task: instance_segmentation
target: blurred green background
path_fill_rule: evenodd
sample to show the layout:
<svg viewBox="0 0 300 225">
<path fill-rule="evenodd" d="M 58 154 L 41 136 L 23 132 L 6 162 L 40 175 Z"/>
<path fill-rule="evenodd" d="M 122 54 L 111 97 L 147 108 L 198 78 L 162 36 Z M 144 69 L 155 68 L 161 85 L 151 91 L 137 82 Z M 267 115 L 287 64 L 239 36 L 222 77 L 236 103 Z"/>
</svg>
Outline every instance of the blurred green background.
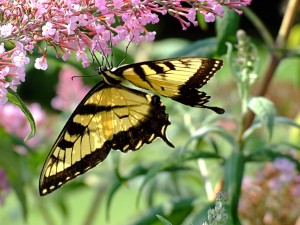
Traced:
<svg viewBox="0 0 300 225">
<path fill-rule="evenodd" d="M 124 154 L 118 151 L 112 151 L 106 160 L 92 170 L 70 182 L 48 196 L 40 197 L 38 193 L 38 180 L 42 166 L 51 147 L 72 111 L 63 112 L 52 109 L 50 102 L 56 96 L 55 87 L 59 80 L 59 73 L 66 64 L 76 68 L 82 77 L 73 79 L 83 79 L 86 85 L 92 86 L 100 80 L 93 66 L 85 69 L 73 58 L 67 62 L 57 59 L 54 52 L 47 52 L 49 68 L 45 71 L 36 71 L 32 63 L 27 67 L 26 82 L 18 88 L 18 93 L 26 103 L 39 102 L 46 114 L 47 119 L 40 130 L 38 125 L 36 137 L 42 134 L 43 142 L 35 148 L 28 148 L 21 154 L 14 151 L 16 145 L 23 145 L 21 139 L 11 135 L 1 128 L 0 158 L 0 167 L 6 171 L 8 182 L 10 187 L 8 191 L 0 189 L 0 196 L 3 200 L 0 206 L 0 224 L 7 225 L 29 224 L 33 225 L 40 224 L 53 225 L 62 224 L 85 225 L 162 224 L 155 215 L 162 215 L 173 224 L 202 224 L 207 218 L 207 210 L 213 206 L 213 196 L 224 183 L 223 174 L 226 161 L 233 153 L 231 144 L 223 137 L 236 138 L 240 106 L 237 87 L 231 73 L 230 63 L 226 57 L 225 41 L 236 45 L 235 32 L 225 40 L 215 39 L 215 31 L 219 29 L 213 23 L 204 28 L 192 27 L 186 31 L 182 31 L 179 23 L 173 17 L 162 17 L 159 24 L 148 29 L 157 31 L 157 40 L 152 43 L 143 43 L 139 46 L 131 45 L 128 52 L 124 52 L 126 44 L 115 49 L 115 64 L 121 61 L 126 53 L 126 63 L 182 56 L 216 57 L 224 60 L 224 66 L 203 89 L 211 98 L 209 105 L 223 107 L 227 114 L 220 116 L 208 110 L 190 108 L 168 99 L 162 98 L 172 123 L 167 130 L 168 139 L 177 147 L 173 150 L 158 138 L 152 144 L 143 146 L 141 150 Z M 246 143 L 249 159 L 254 161 L 245 167 L 244 177 L 264 177 L 266 187 L 268 181 L 275 178 L 271 161 L 282 155 L 288 159 L 290 155 L 281 149 L 293 150 L 292 156 L 297 169 L 299 170 L 299 159 L 298 152 L 300 136 L 299 127 L 279 125 L 274 129 L 271 139 L 265 129 L 257 130 Z M 299 41 L 300 31 L 298 24 L 291 33 L 288 44 L 290 54 L 280 63 L 268 92 L 267 97 L 275 104 L 278 115 L 296 121 L 299 125 L 300 77 Z M 259 32 L 246 16 L 234 16 L 227 22 L 239 29 L 244 29 L 249 36 L 259 58 L 257 68 L 258 79 L 251 89 L 253 93 L 261 83 L 270 58 L 270 51 L 262 39 Z M 265 24 L 274 38 L 279 28 L 285 8 L 285 1 L 254 1 L 250 7 Z M 240 209 L 242 224 L 251 224 L 251 218 L 265 218 L 268 211 L 274 216 L 277 210 L 282 209 L 286 204 L 289 187 L 276 194 L 281 201 L 273 198 L 273 202 L 280 202 L 278 209 L 269 209 L 265 195 L 262 202 L 250 205 L 251 194 L 242 196 L 249 208 L 249 216 Z M 300 215 L 298 202 L 292 202 L 288 215 L 292 215 L 293 219 L 280 218 L 269 223 L 265 219 L 259 220 L 256 224 L 290 224 L 294 224 Z M 222 126 L 229 134 L 222 136 L 210 133 L 206 136 L 200 136 L 216 125 Z M 255 161 L 252 153 L 266 146 L 273 154 L 257 154 Z M 258 205 L 267 210 L 258 215 L 255 209 Z M 290 187 L 300 188 L 294 182 Z M 5 177 L 1 177 L 1 184 L 5 183 Z M 37 57 L 32 54 L 31 63 Z M 300 193 L 293 198 L 300 199 Z M 242 188 L 241 193 L 248 192 Z"/>
</svg>

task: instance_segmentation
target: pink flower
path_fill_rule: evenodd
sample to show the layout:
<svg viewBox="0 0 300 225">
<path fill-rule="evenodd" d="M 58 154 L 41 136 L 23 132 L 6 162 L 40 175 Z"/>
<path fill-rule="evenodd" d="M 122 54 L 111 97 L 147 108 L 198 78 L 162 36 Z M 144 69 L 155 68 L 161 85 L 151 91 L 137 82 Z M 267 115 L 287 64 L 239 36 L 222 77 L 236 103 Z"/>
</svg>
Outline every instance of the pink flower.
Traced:
<svg viewBox="0 0 300 225">
<path fill-rule="evenodd" d="M 13 53 L 13 57 L 14 56 L 12 61 L 14 62 L 17 67 L 21 67 L 25 65 L 26 64 L 28 64 L 30 60 L 29 60 L 28 56 L 27 58 L 25 52 L 21 51 L 23 52 L 19 51 L 17 51 Z"/>
<path fill-rule="evenodd" d="M 113 0 L 113 4 L 116 9 L 120 10 L 122 8 L 123 4 L 124 4 L 122 0 Z"/>
<path fill-rule="evenodd" d="M 68 35 L 74 35 L 75 33 L 76 28 L 77 30 L 77 24 L 78 18 L 77 16 L 73 16 L 67 19 L 68 23 L 66 26 L 67 27 Z"/>
<path fill-rule="evenodd" d="M 106 5 L 106 1 L 104 0 L 96 0 L 95 3 L 96 1 L 95 6 L 104 14 L 108 13 L 108 9 Z"/>
<path fill-rule="evenodd" d="M 59 76 L 59 81 L 57 86 L 56 89 L 57 96 L 56 97 L 52 99 L 51 103 L 52 107 L 59 110 L 68 111 L 73 111 L 78 104 L 83 98 L 87 93 L 89 89 L 87 86 L 85 86 L 80 77 L 81 75 L 77 70 L 71 67 L 65 67 L 60 71 Z"/>
<path fill-rule="evenodd" d="M 295 177 L 296 173 L 296 167 L 295 163 L 294 163 L 290 160 L 286 158 L 276 158 L 273 163 L 275 169 L 276 169 L 280 172 L 279 179 L 282 183 L 288 183 L 292 181 Z"/>
<path fill-rule="evenodd" d="M 7 24 L 2 26 L 0 30 L 1 36 L 3 37 L 7 37 L 11 35 L 13 30 L 13 27 L 11 23 L 9 23 Z"/>
<path fill-rule="evenodd" d="M 78 61 L 82 60 L 82 64 L 84 68 L 88 67 L 90 64 L 90 62 L 87 55 L 84 51 L 80 50 L 76 52 L 76 58 Z"/>
<path fill-rule="evenodd" d="M 44 57 L 38 58 L 35 60 L 35 64 L 34 65 L 36 69 L 45 70 L 48 68 L 47 60 L 46 57 L 42 56 Z"/>
<path fill-rule="evenodd" d="M 1 43 L 0 46 L 0 54 L 4 53 L 5 52 L 4 43 Z"/>
<path fill-rule="evenodd" d="M 67 52 L 65 52 L 62 57 L 62 58 L 65 62 L 71 55 L 71 52 L 69 51 Z"/>
<path fill-rule="evenodd" d="M 194 9 L 190 9 L 192 10 L 189 10 L 187 17 L 187 19 L 191 22 L 195 21 L 196 14 L 196 10 Z"/>
<path fill-rule="evenodd" d="M 274 167 L 275 168 L 281 172 L 284 173 L 292 173 L 296 171 L 296 167 L 295 163 L 290 160 L 286 158 L 276 158 L 273 163 Z"/>
<path fill-rule="evenodd" d="M 88 21 L 88 16 L 83 14 L 80 14 L 78 17 L 78 25 L 83 26 L 87 26 L 88 25 L 90 21 Z"/>
<path fill-rule="evenodd" d="M 0 106 L 3 106 L 7 101 L 7 96 L 6 98 L 7 92 L 7 86 L 6 88 L 4 84 L 0 82 Z M 0 109 L 1 111 L 1 107 Z"/>
<path fill-rule="evenodd" d="M 9 71 L 9 67 L 5 66 L 7 67 L 4 67 L 0 72 L 0 80 L 5 80 L 5 77 L 8 75 Z"/>
<path fill-rule="evenodd" d="M 140 0 L 132 0 L 132 4 L 135 6 L 139 5 L 140 4 L 141 4 Z"/>
<path fill-rule="evenodd" d="M 223 16 L 223 15 L 225 11 L 223 7 L 219 4 L 215 4 L 212 8 L 215 14 L 219 16 Z"/>
<path fill-rule="evenodd" d="M 208 12 L 205 16 L 205 21 L 208 22 L 214 22 L 215 20 L 215 15 L 214 14 L 209 12 L 209 14 Z"/>
<path fill-rule="evenodd" d="M 53 29 L 53 24 L 49 22 L 47 22 L 42 28 L 42 35 L 46 37 L 53 36 L 55 34 L 56 30 L 57 29 Z"/>
<path fill-rule="evenodd" d="M 148 32 L 145 37 L 145 40 L 150 42 L 154 40 L 155 38 L 156 32 Z"/>
</svg>

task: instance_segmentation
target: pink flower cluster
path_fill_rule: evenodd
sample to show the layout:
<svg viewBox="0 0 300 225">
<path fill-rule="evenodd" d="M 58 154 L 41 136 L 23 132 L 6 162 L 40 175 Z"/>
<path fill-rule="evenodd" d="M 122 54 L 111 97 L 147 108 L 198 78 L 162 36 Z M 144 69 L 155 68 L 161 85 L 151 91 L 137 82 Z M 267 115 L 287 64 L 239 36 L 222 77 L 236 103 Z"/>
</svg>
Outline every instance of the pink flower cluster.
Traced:
<svg viewBox="0 0 300 225">
<path fill-rule="evenodd" d="M 66 67 L 63 67 L 59 74 L 59 79 L 58 84 L 56 88 L 56 92 L 57 96 L 52 99 L 51 104 L 54 109 L 60 110 L 68 112 L 72 112 L 78 104 L 83 98 L 87 93 L 90 88 L 84 84 L 80 76 L 83 76 L 75 68 L 68 66 L 64 66 Z M 71 80 L 71 84 L 70 86 L 70 82 Z M 68 88 L 65 87 L 68 86 Z"/>
<path fill-rule="evenodd" d="M 244 176 L 242 188 L 242 194 L 239 206 L 239 210 L 243 224 L 247 225 L 260 223 L 261 224 L 281 224 L 290 225 L 299 224 L 295 222 L 300 218 L 299 212 L 300 202 L 300 176 L 297 171 L 296 164 L 292 161 L 286 158 L 276 158 L 273 163 L 267 163 L 264 168 L 259 170 L 257 175 L 252 178 Z M 297 155 L 296 151 L 291 151 L 292 154 Z"/>
<path fill-rule="evenodd" d="M 14 134 L 18 137 L 22 139 L 26 138 L 30 131 L 30 125 L 26 117 L 19 107 L 11 103 L 7 103 L 2 107 L 0 109 L 0 126 L 4 128 L 8 133 Z M 34 103 L 28 106 L 28 107 L 34 119 L 40 135 L 35 136 L 26 142 L 27 145 L 31 147 L 35 147 L 40 144 L 43 138 L 41 134 L 44 129 L 40 129 L 45 126 L 46 114 L 38 103 Z M 49 135 L 48 133 L 43 136 Z M 45 131 L 45 133 L 47 132 L 49 131 Z"/>
<path fill-rule="evenodd" d="M 84 67 L 90 66 L 90 62 L 86 54 L 86 50 L 99 51 L 104 54 L 109 54 L 111 50 L 109 43 L 116 45 L 121 41 L 127 40 L 138 44 L 143 41 L 153 41 L 155 37 L 155 32 L 148 31 L 145 27 L 148 24 L 155 24 L 159 22 L 158 14 L 169 14 L 178 19 L 184 30 L 192 24 L 196 25 L 195 16 L 197 12 L 203 14 L 207 22 L 211 22 L 215 20 L 215 16 L 222 16 L 224 12 L 224 5 L 239 13 L 239 8 L 250 4 L 251 0 L 175 0 L 171 1 L 161 0 L 154 1 L 142 0 L 50 0 L 0 0 L 0 14 L 1 18 L 0 33 L 1 42 L 0 49 L 0 105 L 2 105 L 8 100 L 5 98 L 8 87 L 15 89 L 16 85 L 24 81 L 25 75 L 25 65 L 29 62 L 29 58 L 25 57 L 27 52 L 31 53 L 36 49 L 42 56 L 35 60 L 35 68 L 44 70 L 47 69 L 47 48 L 51 46 L 55 49 L 57 56 L 66 61 L 75 51 L 77 60 L 81 61 Z M 40 47 L 41 42 L 47 43 L 45 48 Z M 5 45 L 11 43 L 14 47 L 11 49 Z"/>
</svg>

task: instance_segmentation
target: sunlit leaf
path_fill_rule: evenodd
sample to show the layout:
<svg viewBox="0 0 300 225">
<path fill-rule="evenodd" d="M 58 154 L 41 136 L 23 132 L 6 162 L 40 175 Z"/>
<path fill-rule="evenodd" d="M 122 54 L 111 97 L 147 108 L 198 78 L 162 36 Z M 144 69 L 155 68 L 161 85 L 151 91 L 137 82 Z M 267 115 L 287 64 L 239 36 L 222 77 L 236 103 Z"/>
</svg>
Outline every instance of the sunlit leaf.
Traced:
<svg viewBox="0 0 300 225">
<path fill-rule="evenodd" d="M 270 138 L 272 137 L 274 122 L 274 120 L 276 113 L 275 107 L 273 103 L 269 100 L 263 97 L 253 97 L 249 102 L 248 106 L 254 113 L 261 122 L 266 125 Z"/>
<path fill-rule="evenodd" d="M 188 140 L 183 148 L 186 149 L 193 140 L 203 138 L 203 137 L 212 133 L 219 136 L 225 140 L 231 145 L 233 149 L 237 149 L 237 144 L 234 137 L 229 133 L 222 128 L 223 127 L 212 125 L 206 125 L 208 126 L 203 126 L 195 131 L 194 133 L 193 131 L 192 137 Z"/>
<path fill-rule="evenodd" d="M 161 221 L 163 225 L 172 225 L 170 222 L 163 217 L 159 215 L 156 215 L 160 221 Z"/>
</svg>

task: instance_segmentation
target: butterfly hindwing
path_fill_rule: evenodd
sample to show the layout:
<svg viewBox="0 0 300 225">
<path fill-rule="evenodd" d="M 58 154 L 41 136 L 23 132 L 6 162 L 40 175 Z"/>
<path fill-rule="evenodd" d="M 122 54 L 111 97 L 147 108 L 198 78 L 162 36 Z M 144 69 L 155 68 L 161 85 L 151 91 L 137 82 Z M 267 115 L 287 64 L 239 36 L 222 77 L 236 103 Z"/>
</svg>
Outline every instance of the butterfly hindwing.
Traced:
<svg viewBox="0 0 300 225">
<path fill-rule="evenodd" d="M 159 97 L 155 95 L 145 93 L 118 85 L 112 86 L 101 81 L 88 93 L 72 114 L 52 148 L 48 156 L 43 168 L 40 179 L 40 194 L 44 195 L 48 194 L 58 188 L 65 183 L 92 168 L 105 159 L 109 153 L 111 149 L 120 150 L 124 152 L 131 150 L 137 150 L 145 143 L 150 143 L 157 137 L 161 137 L 168 145 L 173 146 L 168 140 L 165 133 L 166 129 L 169 124 L 168 116 L 165 112 L 165 107 L 161 102 Z"/>
<path fill-rule="evenodd" d="M 209 100 L 210 96 L 205 95 L 207 93 L 197 90 L 207 83 L 210 78 L 221 68 L 223 64 L 222 60 L 194 57 L 187 57 L 185 58 L 173 58 L 164 60 L 150 61 L 121 66 L 109 72 L 114 76 L 122 77 L 129 81 L 136 86 L 146 89 L 163 96 L 168 97 L 183 104 L 195 107 L 209 108 L 219 113 L 224 113 L 223 109 L 216 107 L 210 107 L 205 105 Z"/>
</svg>

